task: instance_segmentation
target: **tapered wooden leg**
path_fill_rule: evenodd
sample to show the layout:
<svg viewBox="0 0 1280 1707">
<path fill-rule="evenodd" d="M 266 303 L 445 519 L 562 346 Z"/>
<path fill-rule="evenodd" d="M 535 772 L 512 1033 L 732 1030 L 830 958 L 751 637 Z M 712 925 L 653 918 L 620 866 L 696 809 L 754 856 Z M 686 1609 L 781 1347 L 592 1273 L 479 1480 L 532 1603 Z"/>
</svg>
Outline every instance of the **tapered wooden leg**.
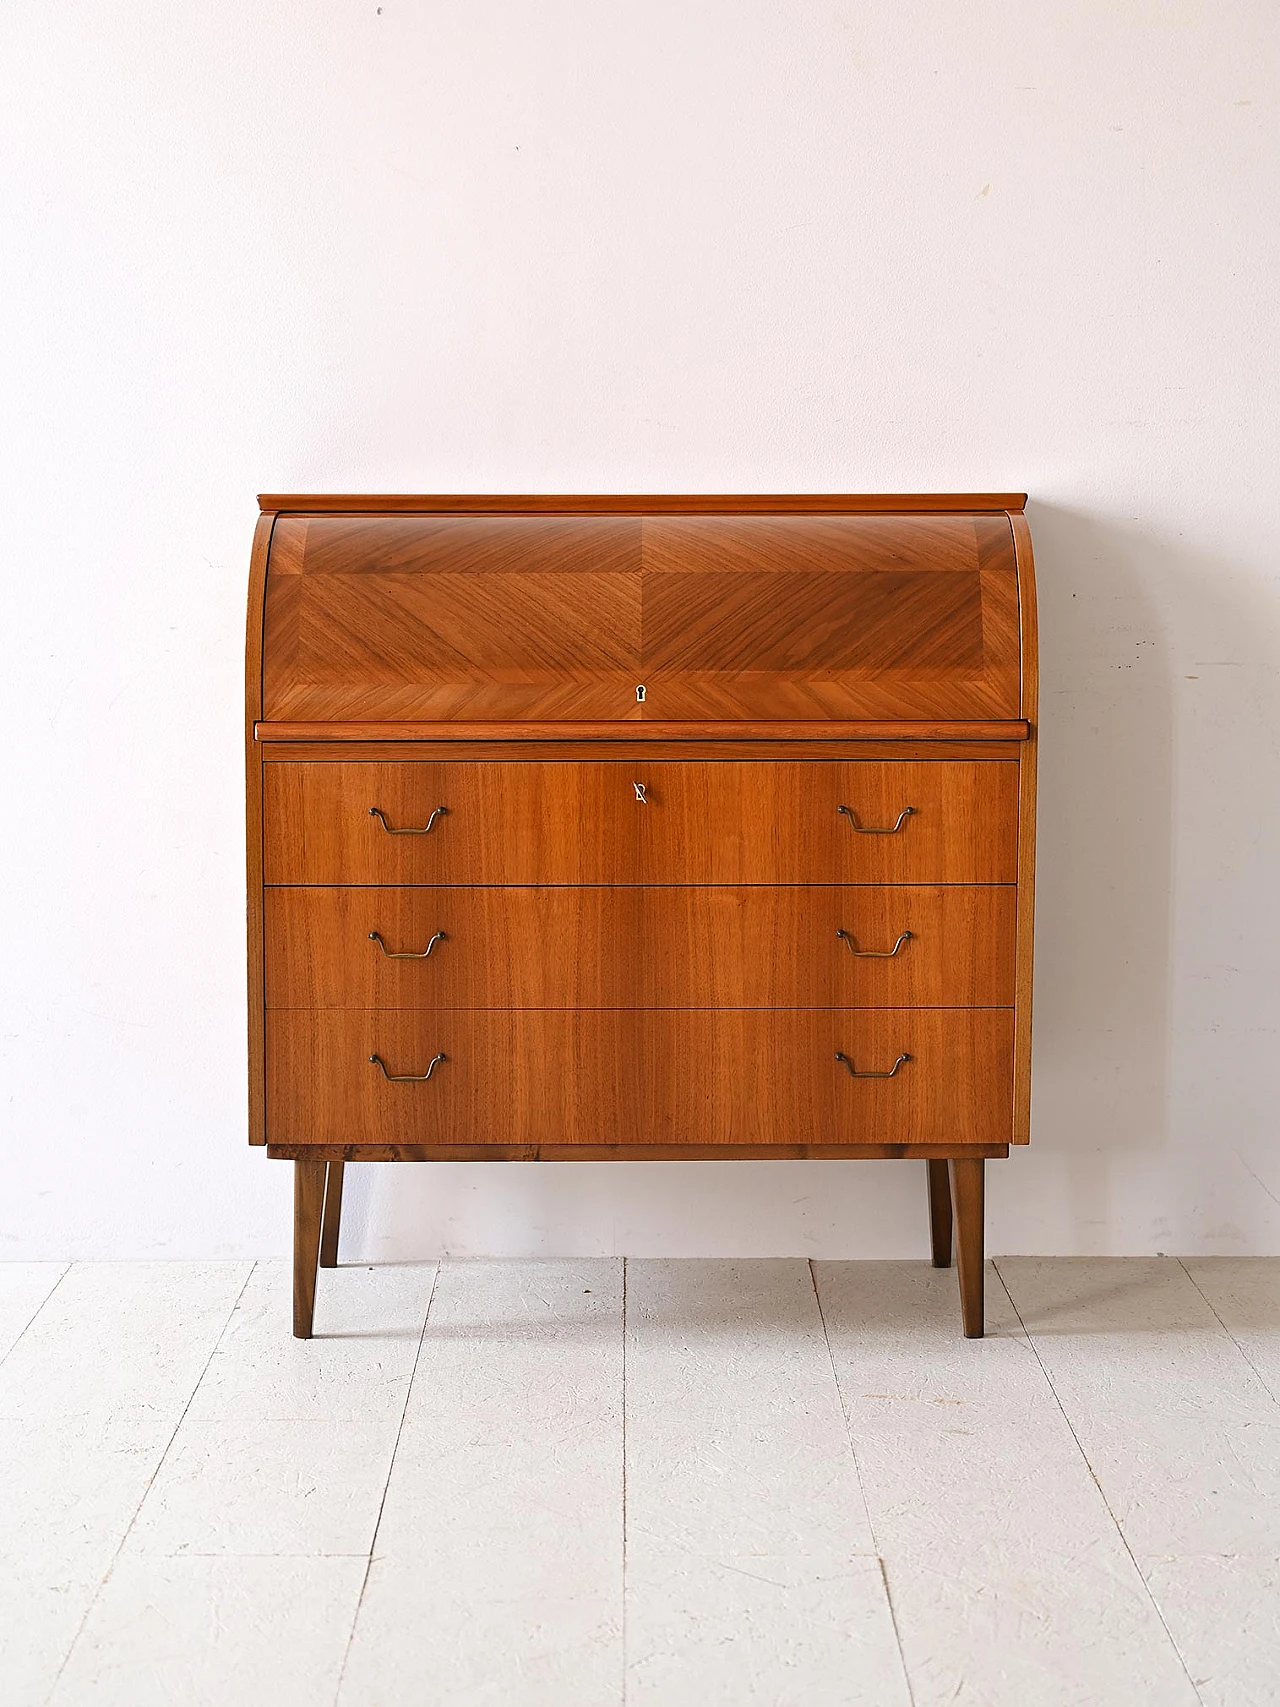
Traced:
<svg viewBox="0 0 1280 1707">
<path fill-rule="evenodd" d="M 947 1160 L 930 1158 L 927 1162 L 928 1194 L 933 1267 L 949 1268 L 952 1262 L 953 1240 L 952 1207 Z"/>
<path fill-rule="evenodd" d="M 326 1163 L 297 1161 L 294 1166 L 293 1311 L 293 1335 L 299 1338 L 311 1338 L 325 1186 Z"/>
<path fill-rule="evenodd" d="M 344 1163 L 339 1160 L 327 1163 L 326 1183 L 319 1257 L 319 1266 L 325 1268 L 337 1267 L 337 1259 L 343 1184 Z"/>
<path fill-rule="evenodd" d="M 950 1162 L 950 1181 L 955 1216 L 958 1275 L 964 1336 L 970 1338 L 983 1337 L 984 1331 L 984 1159 L 980 1158 L 953 1158 Z"/>
</svg>

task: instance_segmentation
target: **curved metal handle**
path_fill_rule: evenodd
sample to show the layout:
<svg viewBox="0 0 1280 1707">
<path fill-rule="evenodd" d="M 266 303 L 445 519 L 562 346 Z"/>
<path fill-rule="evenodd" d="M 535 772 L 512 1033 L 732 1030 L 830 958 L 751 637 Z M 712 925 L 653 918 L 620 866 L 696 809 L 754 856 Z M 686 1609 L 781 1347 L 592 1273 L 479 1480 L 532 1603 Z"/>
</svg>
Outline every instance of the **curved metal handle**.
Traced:
<svg viewBox="0 0 1280 1707">
<path fill-rule="evenodd" d="M 443 805 L 438 807 L 432 812 L 426 825 L 422 827 L 397 828 L 390 825 L 381 809 L 377 807 L 369 807 L 369 814 L 377 817 L 386 833 L 399 835 L 408 834 L 413 835 L 430 833 L 437 817 L 448 814 L 448 808 Z"/>
<path fill-rule="evenodd" d="M 837 808 L 838 813 L 846 816 L 856 832 L 866 834 L 892 834 L 900 830 L 905 820 L 910 816 L 915 814 L 916 808 L 909 806 L 903 809 L 892 826 L 864 826 L 859 823 L 857 815 L 849 806 L 841 804 Z"/>
<path fill-rule="evenodd" d="M 913 939 L 913 933 L 906 931 L 902 932 L 893 947 L 887 951 L 873 951 L 859 950 L 855 945 L 854 939 L 845 929 L 837 929 L 836 937 L 844 940 L 850 951 L 857 958 L 892 958 L 898 955 L 906 943 Z"/>
<path fill-rule="evenodd" d="M 391 1082 L 424 1082 L 429 1079 L 437 1066 L 447 1060 L 447 1055 L 437 1052 L 424 1074 L 391 1074 L 379 1054 L 374 1053 L 369 1058 L 370 1064 L 375 1064 L 380 1068 L 385 1079 Z"/>
<path fill-rule="evenodd" d="M 850 1075 L 855 1078 L 865 1078 L 888 1079 L 895 1076 L 903 1064 L 911 1061 L 912 1057 L 906 1053 L 901 1054 L 890 1069 L 886 1071 L 858 1071 L 849 1057 L 840 1051 L 836 1051 L 835 1059 L 844 1064 Z"/>
<path fill-rule="evenodd" d="M 369 933 L 369 939 L 376 942 L 385 957 L 396 959 L 404 958 L 409 959 L 428 958 L 437 943 L 447 939 L 443 930 L 437 930 L 423 951 L 393 951 L 388 949 L 380 933 L 376 930 Z"/>
</svg>

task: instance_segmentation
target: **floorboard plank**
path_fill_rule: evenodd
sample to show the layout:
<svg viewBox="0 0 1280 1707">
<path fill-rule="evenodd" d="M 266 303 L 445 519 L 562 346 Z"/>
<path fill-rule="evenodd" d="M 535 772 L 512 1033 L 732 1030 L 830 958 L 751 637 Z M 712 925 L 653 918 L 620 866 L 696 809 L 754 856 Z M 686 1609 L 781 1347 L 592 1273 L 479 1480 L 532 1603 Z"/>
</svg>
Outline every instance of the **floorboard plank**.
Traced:
<svg viewBox="0 0 1280 1707">
<path fill-rule="evenodd" d="M 242 1295 L 128 1538 L 127 1551 L 166 1557 L 188 1555 L 367 1556 L 371 1547 L 435 1277 L 435 1264 L 324 1271 L 313 1339 L 297 1342 L 288 1332 L 291 1277 L 286 1264 L 269 1264 L 257 1271 Z"/>
<path fill-rule="evenodd" d="M 805 1261 L 630 1261 L 627 1280 L 627 1707 L 664 1707 L 684 1700 L 712 1707 L 888 1706 L 909 1701 L 888 1602 L 840 1405 L 809 1266 Z"/>
<path fill-rule="evenodd" d="M 916 1707 L 1161 1707 L 1194 1707 L 1197 1697 L 1139 1573 L 1123 1544 L 1041 1368 L 994 1273 L 987 1278 L 987 1338 L 968 1342 L 960 1336 L 954 1275 L 922 1263 L 817 1263 L 815 1271 L 851 1433 L 892 1600 Z"/>
<path fill-rule="evenodd" d="M 1226 1258 L 1183 1258 L 1182 1265 L 1274 1399 L 1280 1402 L 1280 1257 Z"/>
<path fill-rule="evenodd" d="M 271 1707 L 330 1707 L 365 1572 L 365 1559 L 225 1558 L 133 1559 L 118 1560 L 52 1697 L 52 1707 L 228 1707 L 269 1703 Z"/>
<path fill-rule="evenodd" d="M 418 1707 L 426 1699 L 460 1707 L 620 1706 L 622 1699 L 622 1263 L 599 1260 L 570 1262 L 442 1262 L 339 1697 L 341 1707 Z"/>
<path fill-rule="evenodd" d="M 0 1697 L 7 1707 L 43 1703 L 160 1464 L 186 1406 L 251 1269 L 246 1263 L 114 1263 L 73 1265 L 0 1366 L 0 1462 L 5 1466 L 5 1492 L 0 1504 Z"/>
<path fill-rule="evenodd" d="M 1273 1396 L 1280 1385 L 1280 1262 L 1269 1259 L 1018 1259 L 1000 1259 L 1000 1268 L 1092 1468 L 1206 1705 L 1217 1707 L 1274 1707 L 1280 1669 L 1280 1409 Z"/>
<path fill-rule="evenodd" d="M 1134 1553 L 1145 1555 L 1247 1554 L 1261 1558 L 1280 1556 L 1280 1409 L 1180 1263 L 1173 1259 L 1001 1259 L 998 1265 L 1057 1395 L 1113 1513 Z"/>
<path fill-rule="evenodd" d="M 1176 1635 L 1205 1707 L 1275 1707 L 1280 1698 L 1280 1558 L 1202 1556 L 1181 1558 L 1142 1558 L 1139 1562 L 1168 1624 Z"/>
<path fill-rule="evenodd" d="M 400 1421 L 437 1269 L 436 1262 L 380 1266 L 342 1265 L 319 1276 L 313 1338 L 307 1342 L 291 1338 L 291 1273 L 287 1262 L 260 1262 L 244 1291 L 188 1410 L 187 1421 Z"/>
<path fill-rule="evenodd" d="M 0 1267 L 0 1363 L 4 1359 L 67 1271 L 68 1264 L 50 1263 L 2 1263 Z"/>
</svg>

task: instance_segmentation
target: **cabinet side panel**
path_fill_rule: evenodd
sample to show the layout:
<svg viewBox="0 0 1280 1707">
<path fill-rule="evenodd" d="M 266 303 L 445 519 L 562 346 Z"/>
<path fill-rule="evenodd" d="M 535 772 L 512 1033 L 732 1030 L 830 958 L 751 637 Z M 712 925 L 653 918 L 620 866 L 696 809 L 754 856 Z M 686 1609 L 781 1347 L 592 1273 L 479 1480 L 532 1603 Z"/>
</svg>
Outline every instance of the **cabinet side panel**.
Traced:
<svg viewBox="0 0 1280 1707">
<path fill-rule="evenodd" d="M 247 610 L 245 684 L 246 702 L 247 1027 L 248 1037 L 248 1129 L 250 1145 L 265 1145 L 265 1054 L 263 941 L 262 750 L 253 733 L 262 713 L 263 625 L 267 566 L 275 515 L 263 512 L 256 525 L 251 555 Z"/>
<path fill-rule="evenodd" d="M 1010 516 L 1017 556 L 1022 670 L 1022 716 L 1029 722 L 1030 736 L 1019 751 L 1018 907 L 1016 962 L 1015 1070 L 1013 1142 L 1027 1143 L 1030 1135 L 1033 961 L 1038 723 L 1038 632 L 1032 544 L 1026 517 L 1019 512 Z"/>
</svg>

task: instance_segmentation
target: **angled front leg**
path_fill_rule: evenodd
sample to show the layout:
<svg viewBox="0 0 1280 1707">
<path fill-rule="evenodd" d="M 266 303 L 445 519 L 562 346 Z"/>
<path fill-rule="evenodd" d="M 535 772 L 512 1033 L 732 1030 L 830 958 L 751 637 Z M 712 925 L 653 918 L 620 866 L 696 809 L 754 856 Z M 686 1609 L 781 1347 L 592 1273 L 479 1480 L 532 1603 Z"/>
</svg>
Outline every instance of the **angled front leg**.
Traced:
<svg viewBox="0 0 1280 1707">
<path fill-rule="evenodd" d="M 952 1262 L 953 1242 L 952 1203 L 948 1172 L 948 1162 L 944 1159 L 927 1159 L 927 1169 L 932 1261 L 935 1268 L 949 1268 Z"/>
<path fill-rule="evenodd" d="M 299 1338 L 311 1338 L 325 1186 L 326 1163 L 297 1161 L 294 1166 L 293 1305 L 293 1335 Z"/>
<path fill-rule="evenodd" d="M 958 1274 L 964 1336 L 969 1338 L 984 1337 L 984 1158 L 963 1157 L 950 1159 L 950 1181 L 956 1221 Z"/>
<path fill-rule="evenodd" d="M 319 1257 L 319 1266 L 326 1268 L 337 1267 L 337 1258 L 343 1186 L 344 1163 L 339 1160 L 329 1162 L 327 1166 L 324 1205 Z"/>
</svg>

